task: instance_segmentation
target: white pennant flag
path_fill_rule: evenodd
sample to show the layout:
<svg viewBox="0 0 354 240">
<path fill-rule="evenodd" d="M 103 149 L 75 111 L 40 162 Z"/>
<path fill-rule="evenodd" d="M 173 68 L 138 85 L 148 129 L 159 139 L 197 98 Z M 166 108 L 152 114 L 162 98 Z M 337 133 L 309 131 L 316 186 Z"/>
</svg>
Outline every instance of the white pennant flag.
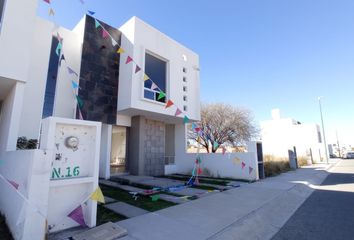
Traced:
<svg viewBox="0 0 354 240">
<path fill-rule="evenodd" d="M 112 38 L 111 37 L 112 45 L 113 47 L 119 44 Z"/>
<path fill-rule="evenodd" d="M 153 90 L 159 87 L 157 86 L 153 81 L 150 89 Z"/>
</svg>

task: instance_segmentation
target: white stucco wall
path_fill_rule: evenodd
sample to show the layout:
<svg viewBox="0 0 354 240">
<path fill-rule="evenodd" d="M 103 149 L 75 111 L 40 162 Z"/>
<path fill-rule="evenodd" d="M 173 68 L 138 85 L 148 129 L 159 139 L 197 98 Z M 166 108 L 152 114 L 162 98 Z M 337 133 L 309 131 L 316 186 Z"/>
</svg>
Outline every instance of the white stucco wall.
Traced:
<svg viewBox="0 0 354 240">
<path fill-rule="evenodd" d="M 183 112 L 183 106 L 187 105 L 187 111 L 185 112 L 190 119 L 195 120 L 200 120 L 200 114 L 199 69 L 199 59 L 198 55 L 157 30 L 136 17 L 134 17 L 125 24 L 119 29 L 124 35 L 122 39 L 122 47 L 126 50 L 126 54 L 121 54 L 120 67 L 120 77 L 118 103 L 118 111 L 127 112 L 122 110 L 136 109 L 161 114 L 169 117 L 174 116 L 176 110 L 175 106 L 165 110 L 165 104 L 150 101 L 143 98 L 145 55 L 146 51 L 152 53 L 167 61 L 167 99 L 171 99 Z M 143 70 L 135 74 L 135 65 L 131 64 L 125 64 L 126 59 L 129 54 L 134 60 Z M 183 76 L 187 76 L 187 82 L 183 83 Z M 185 94 L 187 97 L 187 103 L 182 99 Z M 187 92 L 183 91 L 183 85 L 187 86 Z M 183 68 L 187 68 L 187 72 L 183 74 Z M 183 113 L 179 118 L 183 118 Z M 124 93 L 121 91 L 128 91 Z M 185 56 L 186 62 L 183 56 Z"/>
<path fill-rule="evenodd" d="M 56 36 L 57 31 L 63 39 L 62 51 L 67 62 L 62 61 L 61 66 L 58 70 L 56 92 L 53 112 L 53 116 L 71 118 L 75 118 L 76 104 L 76 100 L 71 83 L 71 79 L 78 82 L 78 78 L 74 75 L 67 72 L 67 65 L 79 74 L 81 60 L 82 40 L 82 36 L 61 27 L 57 27 L 51 22 L 36 17 L 35 25 L 31 27 L 34 34 L 31 43 L 30 68 L 28 72 L 28 79 L 25 88 L 23 100 L 23 108 L 20 123 L 20 127 L 19 136 L 25 136 L 29 139 L 31 138 L 35 139 L 39 137 L 40 124 L 42 117 L 44 99 L 50 55 L 52 36 Z"/>
<path fill-rule="evenodd" d="M 0 178 L 0 211 L 6 216 L 6 221 L 15 240 L 22 239 L 20 240 L 44 239 L 45 233 L 45 227 L 48 204 L 48 197 L 49 179 L 51 164 L 52 152 L 40 150 L 22 150 L 3 153 L 0 157 L 2 161 L 0 165 L 0 173 L 5 179 L 13 181 L 19 185 L 18 191 L 2 178 Z"/>
<path fill-rule="evenodd" d="M 31 46 L 28 42 L 34 33 L 33 28 L 36 15 L 38 0 L 28 0 L 24 1 L 20 0 L 6 0 L 2 21 L 0 36 L 0 76 L 21 81 L 27 81 L 30 58 L 30 53 L 32 50 Z"/>
<path fill-rule="evenodd" d="M 0 153 L 4 151 L 11 151 L 16 150 L 16 146 L 19 129 L 19 124 L 23 100 L 23 96 L 25 84 L 22 82 L 17 82 L 12 88 L 6 97 L 2 104 L 0 116 Z"/>
</svg>

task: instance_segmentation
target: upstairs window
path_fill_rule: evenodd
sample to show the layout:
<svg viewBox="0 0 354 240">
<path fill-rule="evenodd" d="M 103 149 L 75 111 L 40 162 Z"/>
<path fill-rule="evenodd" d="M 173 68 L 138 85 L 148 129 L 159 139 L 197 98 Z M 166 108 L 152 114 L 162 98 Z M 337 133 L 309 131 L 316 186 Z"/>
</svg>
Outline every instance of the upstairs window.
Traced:
<svg viewBox="0 0 354 240">
<path fill-rule="evenodd" d="M 149 80 L 144 81 L 144 98 L 163 103 L 167 102 L 166 101 L 166 97 L 163 97 L 159 99 L 159 96 L 161 91 L 166 94 L 166 78 L 167 72 L 166 70 L 167 66 L 166 62 L 146 52 L 145 57 L 145 73 L 149 76 Z"/>
<path fill-rule="evenodd" d="M 56 49 L 59 42 L 57 38 L 56 37 L 52 37 L 52 43 L 49 62 L 47 77 L 45 93 L 44 100 L 42 116 L 42 118 L 45 118 L 53 115 L 54 104 L 56 88 L 57 80 L 59 57 L 57 54 Z M 60 54 L 60 50 L 58 53 Z"/>
</svg>

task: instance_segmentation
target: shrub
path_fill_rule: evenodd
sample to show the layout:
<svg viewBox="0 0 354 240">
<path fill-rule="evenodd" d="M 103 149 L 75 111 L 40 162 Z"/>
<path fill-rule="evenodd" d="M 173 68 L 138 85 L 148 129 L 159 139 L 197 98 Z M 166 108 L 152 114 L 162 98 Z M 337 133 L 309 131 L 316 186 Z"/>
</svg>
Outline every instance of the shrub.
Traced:
<svg viewBox="0 0 354 240">
<path fill-rule="evenodd" d="M 264 158 L 264 166 L 265 176 L 268 177 L 275 176 L 281 173 L 286 172 L 290 170 L 290 167 L 288 159 L 284 158 L 275 157 L 271 155 L 265 155 Z"/>
<path fill-rule="evenodd" d="M 17 139 L 17 150 L 30 149 L 37 149 L 38 144 L 38 140 L 36 139 L 27 139 L 26 137 L 22 136 Z"/>
</svg>

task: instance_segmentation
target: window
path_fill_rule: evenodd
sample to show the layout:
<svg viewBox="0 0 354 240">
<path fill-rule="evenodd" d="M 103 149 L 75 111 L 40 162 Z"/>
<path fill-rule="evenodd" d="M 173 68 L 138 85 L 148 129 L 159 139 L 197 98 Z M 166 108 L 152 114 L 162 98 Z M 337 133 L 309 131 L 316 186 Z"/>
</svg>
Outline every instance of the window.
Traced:
<svg viewBox="0 0 354 240">
<path fill-rule="evenodd" d="M 184 111 L 187 111 L 187 106 L 185 104 L 183 107 Z"/>
<path fill-rule="evenodd" d="M 1 32 L 1 28 L 3 15 L 5 3 L 5 0 L 0 0 L 0 30 Z"/>
<path fill-rule="evenodd" d="M 187 82 L 187 79 L 184 75 L 183 80 L 183 82 Z"/>
<path fill-rule="evenodd" d="M 184 102 L 185 101 L 187 101 L 187 96 L 185 94 L 183 97 Z"/>
<path fill-rule="evenodd" d="M 161 91 L 166 94 L 166 62 L 146 52 L 145 57 L 145 73 L 149 76 L 150 80 L 144 81 L 144 98 L 164 103 L 166 102 L 166 97 L 161 97 L 159 100 L 160 93 Z"/>
<path fill-rule="evenodd" d="M 187 70 L 184 66 L 183 69 L 183 73 L 187 73 Z"/>
<path fill-rule="evenodd" d="M 187 92 L 187 87 L 185 86 L 183 86 L 183 91 L 186 92 Z"/>
<path fill-rule="evenodd" d="M 56 49 L 59 42 L 57 38 L 53 37 L 52 38 L 52 43 L 50 55 L 48 71 L 47 75 L 47 79 L 43 107 L 42 118 L 45 118 L 53 115 L 53 112 L 55 95 L 57 79 L 59 57 L 56 52 Z"/>
</svg>

